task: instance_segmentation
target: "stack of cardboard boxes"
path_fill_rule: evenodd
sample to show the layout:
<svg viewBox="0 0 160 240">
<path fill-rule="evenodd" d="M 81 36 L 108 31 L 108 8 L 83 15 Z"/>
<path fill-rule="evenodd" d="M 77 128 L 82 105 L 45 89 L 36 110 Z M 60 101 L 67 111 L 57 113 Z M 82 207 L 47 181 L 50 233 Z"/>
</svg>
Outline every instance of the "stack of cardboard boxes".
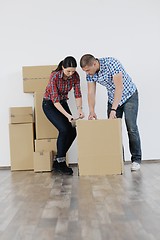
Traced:
<svg viewBox="0 0 160 240">
<path fill-rule="evenodd" d="M 33 114 L 32 107 L 22 107 L 16 108 L 18 107 L 16 107 L 10 108 L 10 122 L 9 126 L 10 140 L 10 144 L 11 164 L 11 170 L 29 170 L 33 169 L 33 161 L 34 141 L 34 137 L 33 118 Z"/>
<path fill-rule="evenodd" d="M 52 166 L 53 154 L 56 154 L 56 142 L 58 134 L 56 129 L 48 120 L 44 114 L 42 108 L 42 102 L 45 88 L 49 80 L 50 74 L 52 70 L 57 67 L 54 65 L 47 66 L 35 66 L 23 67 L 23 89 L 25 93 L 33 93 L 34 97 L 34 119 L 33 114 L 32 107 L 22 107 L 10 108 L 10 113 L 11 123 L 9 128 L 10 130 L 10 141 L 11 163 L 11 170 L 25 170 L 34 169 L 35 172 L 47 171 L 51 171 Z"/>
<path fill-rule="evenodd" d="M 48 82 L 52 70 L 56 68 L 54 65 L 50 66 L 23 67 L 23 85 L 25 93 L 33 93 L 34 97 L 34 119 L 33 114 L 32 107 L 28 107 L 10 108 L 10 138 L 11 160 L 11 170 L 25 170 L 34 169 L 35 172 L 51 171 L 52 166 L 53 154 L 56 154 L 57 149 L 56 144 L 58 133 L 57 129 L 50 123 L 44 114 L 42 108 L 42 102 L 45 88 Z M 80 176 L 87 175 L 99 175 L 118 174 L 122 174 L 123 170 L 123 158 L 122 143 L 121 122 L 120 118 L 115 120 L 98 120 L 94 121 L 86 120 L 77 120 L 78 144 L 78 156 L 79 174 Z"/>
</svg>

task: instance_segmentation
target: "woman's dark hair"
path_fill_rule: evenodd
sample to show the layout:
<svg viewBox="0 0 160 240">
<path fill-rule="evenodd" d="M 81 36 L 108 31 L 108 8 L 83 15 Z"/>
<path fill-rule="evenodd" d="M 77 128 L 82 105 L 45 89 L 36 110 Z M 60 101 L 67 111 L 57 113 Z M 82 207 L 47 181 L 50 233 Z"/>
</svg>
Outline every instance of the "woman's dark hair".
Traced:
<svg viewBox="0 0 160 240">
<path fill-rule="evenodd" d="M 62 66 L 65 68 L 71 67 L 76 68 L 77 67 L 77 63 L 74 57 L 70 56 L 67 57 L 58 64 L 58 66 L 54 71 L 54 72 L 57 71 L 55 72 L 62 70 Z"/>
</svg>

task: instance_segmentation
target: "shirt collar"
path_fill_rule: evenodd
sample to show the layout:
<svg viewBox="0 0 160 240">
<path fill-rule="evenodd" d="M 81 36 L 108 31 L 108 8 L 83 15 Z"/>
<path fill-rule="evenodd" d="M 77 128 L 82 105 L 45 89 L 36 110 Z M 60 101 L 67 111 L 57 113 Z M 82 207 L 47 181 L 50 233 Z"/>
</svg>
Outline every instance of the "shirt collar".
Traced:
<svg viewBox="0 0 160 240">
<path fill-rule="evenodd" d="M 60 70 L 59 72 L 59 76 L 62 80 L 63 76 L 63 70 Z M 68 80 L 72 79 L 73 75 L 69 77 L 66 79 Z"/>
<path fill-rule="evenodd" d="M 101 71 L 103 68 L 103 63 L 101 59 L 96 59 L 99 61 L 100 67 L 99 71 L 97 73 L 101 72 Z"/>
<path fill-rule="evenodd" d="M 100 66 L 98 67 L 100 67 L 98 72 L 95 73 L 95 77 L 96 75 L 97 77 L 100 76 L 103 71 L 104 63 L 103 65 L 103 60 L 101 59 L 97 59 L 99 62 Z"/>
<path fill-rule="evenodd" d="M 62 78 L 63 78 L 63 70 L 60 70 L 59 73 L 59 77 Z"/>
</svg>

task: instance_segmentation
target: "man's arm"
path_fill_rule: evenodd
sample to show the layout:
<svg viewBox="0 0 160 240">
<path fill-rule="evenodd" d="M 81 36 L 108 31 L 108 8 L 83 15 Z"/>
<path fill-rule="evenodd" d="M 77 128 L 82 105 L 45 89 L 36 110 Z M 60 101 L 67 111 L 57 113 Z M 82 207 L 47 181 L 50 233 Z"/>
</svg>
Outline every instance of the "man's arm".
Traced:
<svg viewBox="0 0 160 240">
<path fill-rule="evenodd" d="M 97 119 L 97 117 L 94 109 L 95 107 L 95 103 L 96 87 L 96 83 L 94 82 L 88 82 L 88 99 L 89 113 L 90 111 L 88 118 L 89 120 L 96 119 Z"/>
<path fill-rule="evenodd" d="M 123 85 L 122 72 L 119 73 L 113 76 L 113 81 L 115 85 L 115 87 L 114 100 L 112 105 L 112 109 L 115 109 L 116 110 L 122 97 Z M 116 113 L 115 111 L 111 111 L 109 118 L 116 118 Z"/>
</svg>

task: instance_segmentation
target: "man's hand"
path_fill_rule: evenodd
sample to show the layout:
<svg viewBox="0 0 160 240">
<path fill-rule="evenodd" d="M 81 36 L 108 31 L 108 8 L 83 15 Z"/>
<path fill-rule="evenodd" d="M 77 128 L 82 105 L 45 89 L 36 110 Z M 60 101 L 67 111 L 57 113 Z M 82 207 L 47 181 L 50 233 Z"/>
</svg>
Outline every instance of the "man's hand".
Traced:
<svg viewBox="0 0 160 240">
<path fill-rule="evenodd" d="M 89 117 L 88 115 L 88 120 L 92 120 L 95 119 L 96 121 L 97 117 L 97 116 L 95 112 L 90 112 Z"/>
<path fill-rule="evenodd" d="M 113 119 L 117 118 L 116 115 L 116 111 L 111 110 L 109 117 L 109 119 Z"/>
</svg>

